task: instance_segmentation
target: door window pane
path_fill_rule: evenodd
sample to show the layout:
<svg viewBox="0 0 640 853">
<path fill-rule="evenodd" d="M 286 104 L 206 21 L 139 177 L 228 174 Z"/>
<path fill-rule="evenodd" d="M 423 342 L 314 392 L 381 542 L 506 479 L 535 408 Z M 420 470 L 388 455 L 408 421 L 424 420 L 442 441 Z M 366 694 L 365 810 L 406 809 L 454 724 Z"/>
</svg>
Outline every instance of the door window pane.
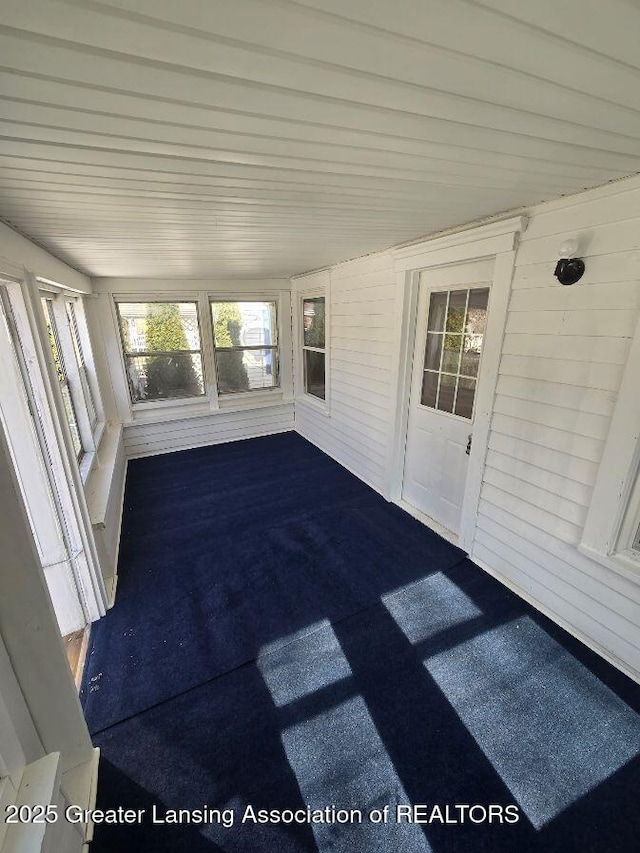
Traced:
<svg viewBox="0 0 640 853">
<path fill-rule="evenodd" d="M 440 382 L 437 406 L 438 410 L 446 412 L 453 412 L 457 377 L 443 373 L 440 377 Z"/>
<path fill-rule="evenodd" d="M 325 396 L 325 353 L 311 350 L 303 350 L 304 356 L 304 371 L 305 389 L 307 393 L 324 400 Z"/>
<path fill-rule="evenodd" d="M 448 292 L 431 293 L 428 321 L 428 330 L 441 332 L 444 328 L 448 296 Z"/>
<path fill-rule="evenodd" d="M 424 366 L 427 369 L 438 371 L 440 367 L 443 337 L 443 335 L 428 333 L 427 338 L 425 359 Z"/>
<path fill-rule="evenodd" d="M 465 290 L 461 291 L 449 291 L 449 302 L 447 314 L 447 318 L 446 331 L 461 333 L 464 331 L 464 324 L 468 291 Z"/>
<path fill-rule="evenodd" d="M 421 404 L 468 419 L 472 418 L 477 375 L 478 376 L 486 322 L 489 288 L 477 288 L 446 291 L 431 294 L 430 299 L 421 396 Z"/>
<path fill-rule="evenodd" d="M 489 288 L 470 291 L 465 331 L 471 335 L 483 335 L 485 331 L 489 290 Z"/>
<path fill-rule="evenodd" d="M 435 408 L 436 404 L 439 376 L 438 372 L 430 371 L 425 371 L 423 375 L 423 379 L 421 399 L 421 404 L 430 407 Z"/>
<path fill-rule="evenodd" d="M 455 407 L 455 414 L 465 418 L 471 419 L 473 411 L 473 406 L 476 384 L 475 380 L 463 377 L 459 377 L 458 384 Z"/>
<path fill-rule="evenodd" d="M 444 347 L 441 371 L 447 373 L 458 373 L 463 336 L 459 334 L 447 334 L 443 336 L 444 338 Z"/>
</svg>

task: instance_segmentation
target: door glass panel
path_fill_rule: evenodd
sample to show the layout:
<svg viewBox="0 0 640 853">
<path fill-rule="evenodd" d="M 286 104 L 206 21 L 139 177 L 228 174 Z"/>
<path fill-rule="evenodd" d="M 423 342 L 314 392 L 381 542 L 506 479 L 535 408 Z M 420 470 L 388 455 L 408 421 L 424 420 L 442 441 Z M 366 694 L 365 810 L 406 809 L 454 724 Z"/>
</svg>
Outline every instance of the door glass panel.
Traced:
<svg viewBox="0 0 640 853">
<path fill-rule="evenodd" d="M 448 292 L 431 293 L 428 323 L 428 330 L 442 332 L 444 328 L 448 296 Z"/>
<path fill-rule="evenodd" d="M 439 376 L 438 372 L 432 371 L 425 371 L 423 375 L 423 379 L 421 400 L 421 404 L 435 409 L 436 404 Z"/>
<path fill-rule="evenodd" d="M 447 314 L 447 318 L 446 331 L 461 333 L 464 331 L 464 324 L 468 290 L 452 291 L 449 294 L 449 304 Z"/>
<path fill-rule="evenodd" d="M 446 412 L 453 412 L 457 377 L 446 374 L 440 375 L 440 385 L 437 406 L 438 410 Z"/>
<path fill-rule="evenodd" d="M 424 370 L 421 393 L 421 405 L 451 413 L 471 420 L 486 323 L 489 288 L 475 288 L 431 293 L 428 320 L 428 329 L 425 349 Z"/>
<path fill-rule="evenodd" d="M 427 338 L 426 350 L 424 366 L 427 369 L 438 371 L 440 369 L 440 365 L 443 337 L 441 334 L 436 334 L 428 333 Z"/>
<path fill-rule="evenodd" d="M 463 337 L 461 334 L 447 334 L 443 336 L 444 338 L 444 348 L 441 372 L 457 374 L 459 369 L 460 355 Z"/>
<path fill-rule="evenodd" d="M 471 419 L 472 415 L 476 384 L 475 380 L 463 377 L 459 377 L 455 408 L 455 414 L 465 418 Z"/>
<path fill-rule="evenodd" d="M 471 335 L 483 335 L 485 331 L 489 290 L 489 288 L 470 291 L 469 297 L 465 331 Z"/>
</svg>

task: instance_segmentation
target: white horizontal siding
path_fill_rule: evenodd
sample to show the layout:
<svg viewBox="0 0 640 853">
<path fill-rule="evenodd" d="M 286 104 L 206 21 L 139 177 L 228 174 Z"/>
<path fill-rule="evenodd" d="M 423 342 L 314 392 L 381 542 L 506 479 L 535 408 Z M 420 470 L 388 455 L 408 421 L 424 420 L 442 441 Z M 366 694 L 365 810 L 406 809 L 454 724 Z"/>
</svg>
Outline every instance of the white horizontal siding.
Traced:
<svg viewBox="0 0 640 853">
<path fill-rule="evenodd" d="M 394 352 L 395 276 L 391 256 L 385 253 L 339 265 L 331 270 L 328 294 L 330 301 L 330 399 L 326 414 L 298 399 L 296 407 L 296 429 L 303 435 L 378 491 L 382 491 L 390 423 L 390 406 L 393 356 Z M 309 277 L 306 284 L 300 284 L 301 289 L 312 284 L 313 277 Z"/>
<path fill-rule="evenodd" d="M 294 426 L 293 403 L 288 403 L 233 412 L 222 412 L 160 423 L 141 423 L 124 427 L 124 443 L 127 457 L 132 458 L 188 449 L 201 446 L 245 439 L 292 430 Z"/>
<path fill-rule="evenodd" d="M 580 541 L 640 307 L 640 270 L 638 263 L 640 193 L 634 190 L 601 198 L 586 197 L 534 210 L 518 251 L 495 400 L 472 556 L 579 636 L 639 677 L 640 673 L 640 585 L 583 556 L 576 548 Z M 579 254 L 585 259 L 586 273 L 580 284 L 562 288 L 552 274 L 561 241 L 577 234 L 566 227 L 590 229 L 579 237 Z"/>
</svg>

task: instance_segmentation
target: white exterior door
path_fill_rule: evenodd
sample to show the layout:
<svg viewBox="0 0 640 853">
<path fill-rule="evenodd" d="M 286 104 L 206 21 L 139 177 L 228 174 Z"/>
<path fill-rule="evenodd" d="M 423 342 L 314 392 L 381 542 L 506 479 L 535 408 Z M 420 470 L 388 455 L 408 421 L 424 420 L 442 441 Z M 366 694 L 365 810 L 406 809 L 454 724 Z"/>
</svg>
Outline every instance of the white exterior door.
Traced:
<svg viewBox="0 0 640 853">
<path fill-rule="evenodd" d="M 403 478 L 402 500 L 455 535 L 459 531 L 473 429 L 474 405 L 479 375 L 494 259 L 424 271 L 420 276 L 419 292 Z"/>
</svg>

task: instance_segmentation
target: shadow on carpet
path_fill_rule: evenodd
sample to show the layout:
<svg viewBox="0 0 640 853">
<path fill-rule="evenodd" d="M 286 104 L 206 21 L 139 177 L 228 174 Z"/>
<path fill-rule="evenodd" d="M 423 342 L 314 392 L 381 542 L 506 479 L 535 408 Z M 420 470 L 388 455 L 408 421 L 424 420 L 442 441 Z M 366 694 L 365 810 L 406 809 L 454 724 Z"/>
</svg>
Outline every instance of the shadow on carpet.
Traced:
<svg viewBox="0 0 640 853">
<path fill-rule="evenodd" d="M 464 558 L 463 554 L 385 501 L 297 435 L 287 434 L 131 462 L 127 482 L 118 603 L 95 627 L 82 691 L 86 714 L 102 755 L 98 806 L 144 809 L 139 826 L 97 826 L 92 851 L 319 851 L 371 853 L 378 851 L 629 851 L 636 845 L 640 826 L 636 797 L 640 776 L 640 689 Z M 354 809 L 363 822 L 263 823 L 242 819 L 248 806 L 258 810 Z M 221 814 L 204 824 L 153 824 L 171 809 L 201 810 L 205 805 Z M 422 824 L 396 821 L 396 808 L 412 804 L 439 805 L 441 817 Z M 376 825 L 367 818 L 371 810 L 389 808 L 389 820 Z M 503 822 L 507 805 L 517 807 L 517 823 Z"/>
</svg>

